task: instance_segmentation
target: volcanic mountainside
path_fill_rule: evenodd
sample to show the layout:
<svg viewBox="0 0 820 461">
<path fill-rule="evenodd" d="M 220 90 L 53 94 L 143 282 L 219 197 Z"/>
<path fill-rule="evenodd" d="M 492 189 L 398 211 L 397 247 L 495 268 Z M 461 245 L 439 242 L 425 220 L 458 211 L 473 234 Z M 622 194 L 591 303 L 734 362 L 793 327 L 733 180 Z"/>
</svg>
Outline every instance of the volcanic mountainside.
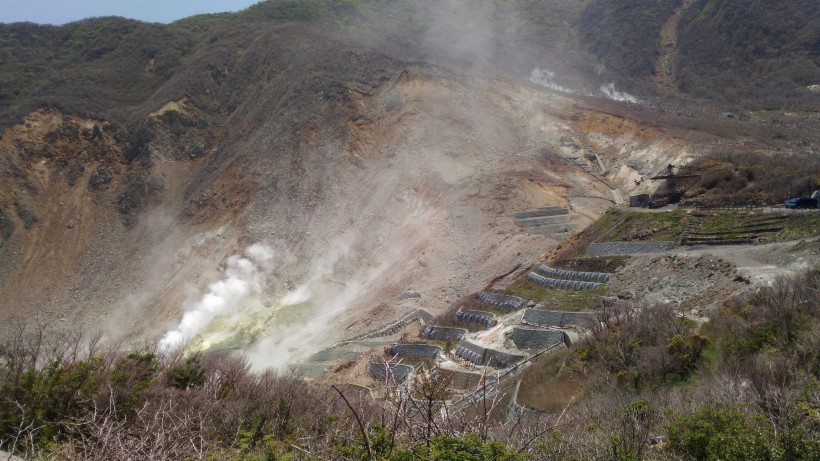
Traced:
<svg viewBox="0 0 820 461">
<path fill-rule="evenodd" d="M 132 344 L 155 339 L 177 325 L 184 311 L 199 300 L 209 284 L 227 278 L 228 258 L 261 241 L 275 253 L 253 293 L 199 333 L 197 345 L 251 350 L 272 365 L 281 365 L 421 307 L 435 314 L 517 266 L 533 263 L 629 194 L 648 190 L 639 179 L 666 166 L 731 146 L 764 151 L 768 144 L 739 121 L 716 119 L 704 121 L 662 115 L 658 108 L 551 91 L 527 81 L 530 71 L 489 73 L 439 60 L 431 64 L 360 46 L 330 31 L 300 23 L 259 25 L 237 33 L 229 40 L 214 39 L 191 52 L 180 69 L 138 106 L 128 109 L 128 122 L 90 118 L 44 106 L 4 130 L 0 143 L 0 316 L 4 322 L 15 316 L 36 317 L 54 327 L 105 332 L 106 339 Z M 532 235 L 517 225 L 512 213 L 547 206 L 569 207 L 565 232 Z"/>
</svg>

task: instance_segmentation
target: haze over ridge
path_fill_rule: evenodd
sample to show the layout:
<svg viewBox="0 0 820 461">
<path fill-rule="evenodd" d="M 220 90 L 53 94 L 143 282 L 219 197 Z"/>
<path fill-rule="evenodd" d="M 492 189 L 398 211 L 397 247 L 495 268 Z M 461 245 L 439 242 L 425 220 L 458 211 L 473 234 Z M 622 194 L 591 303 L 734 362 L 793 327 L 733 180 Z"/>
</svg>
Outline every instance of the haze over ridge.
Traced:
<svg viewBox="0 0 820 461">
<path fill-rule="evenodd" d="M 158 0 L 52 0 L 15 1 L 5 0 L 0 3 L 0 23 L 26 22 L 59 25 L 94 17 L 111 16 L 119 16 L 146 22 L 168 23 L 195 15 L 238 11 L 256 3 L 259 0 L 175 0 L 170 2 Z"/>
</svg>

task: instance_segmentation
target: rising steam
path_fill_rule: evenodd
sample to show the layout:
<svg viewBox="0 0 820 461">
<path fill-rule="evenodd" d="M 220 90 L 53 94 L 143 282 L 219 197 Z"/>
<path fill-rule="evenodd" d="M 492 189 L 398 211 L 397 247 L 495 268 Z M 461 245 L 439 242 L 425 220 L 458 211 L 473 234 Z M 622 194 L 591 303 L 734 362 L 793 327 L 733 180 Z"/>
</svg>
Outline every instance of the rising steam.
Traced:
<svg viewBox="0 0 820 461">
<path fill-rule="evenodd" d="M 556 74 L 548 69 L 535 68 L 532 72 L 530 78 L 530 82 L 544 87 L 554 91 L 572 94 L 574 93 L 574 91 L 566 87 L 557 84 L 554 80 Z"/>
<path fill-rule="evenodd" d="M 636 97 L 631 95 L 628 93 L 616 90 L 614 82 L 609 84 L 600 86 L 600 91 L 607 97 L 614 100 L 619 101 L 633 103 L 637 103 L 640 101 Z"/>
<path fill-rule="evenodd" d="M 241 301 L 249 295 L 261 293 L 264 277 L 273 267 L 274 250 L 266 244 L 257 243 L 245 249 L 244 256 L 234 255 L 227 259 L 223 278 L 208 285 L 208 292 L 184 314 L 182 319 L 176 328 L 167 332 L 159 343 L 160 348 L 165 349 L 173 347 L 178 347 L 195 337 L 207 327 L 209 323 L 217 317 L 234 312 L 239 309 Z"/>
<path fill-rule="evenodd" d="M 356 256 L 351 248 L 352 241 L 346 237 L 338 238 L 320 259 L 315 260 L 306 282 L 283 297 L 278 303 L 283 306 L 308 304 L 300 308 L 311 313 L 297 323 L 274 325 L 267 335 L 246 352 L 253 367 L 260 369 L 269 368 L 281 369 L 298 362 L 325 345 L 334 334 L 334 328 L 339 328 L 334 323 L 338 316 L 355 304 L 358 299 L 389 278 L 392 270 L 403 261 L 407 254 L 411 253 L 430 238 L 428 224 L 436 212 L 418 201 L 411 200 L 403 220 L 397 223 L 385 240 L 378 247 L 377 253 L 370 261 L 369 268 L 343 282 L 332 279 L 334 266 L 341 260 Z"/>
<path fill-rule="evenodd" d="M 636 103 L 640 102 L 638 98 L 626 92 L 616 90 L 614 82 L 599 86 L 599 94 L 594 94 L 587 91 L 577 91 L 567 87 L 559 85 L 555 81 L 556 73 L 546 69 L 541 69 L 536 67 L 532 72 L 529 79 L 531 83 L 541 86 L 554 91 L 570 94 L 584 94 L 587 96 L 603 96 L 610 99 L 623 102 Z"/>
</svg>

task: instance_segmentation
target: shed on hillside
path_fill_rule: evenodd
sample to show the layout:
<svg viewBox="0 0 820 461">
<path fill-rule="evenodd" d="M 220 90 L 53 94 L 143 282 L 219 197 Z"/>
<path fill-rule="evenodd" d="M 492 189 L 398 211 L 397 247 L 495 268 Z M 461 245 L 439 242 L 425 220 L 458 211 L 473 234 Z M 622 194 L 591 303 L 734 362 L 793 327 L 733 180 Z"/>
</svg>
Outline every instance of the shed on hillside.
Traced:
<svg viewBox="0 0 820 461">
<path fill-rule="evenodd" d="M 630 195 L 629 204 L 630 207 L 644 207 L 648 206 L 649 202 L 649 194 L 640 194 L 631 196 Z"/>
</svg>

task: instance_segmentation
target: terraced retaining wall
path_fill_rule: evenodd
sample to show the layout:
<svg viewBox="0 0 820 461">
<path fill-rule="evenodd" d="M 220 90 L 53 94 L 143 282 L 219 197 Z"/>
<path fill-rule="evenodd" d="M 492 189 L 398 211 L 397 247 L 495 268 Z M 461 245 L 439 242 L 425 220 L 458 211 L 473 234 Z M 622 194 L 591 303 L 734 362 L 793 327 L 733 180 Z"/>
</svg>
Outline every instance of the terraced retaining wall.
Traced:
<svg viewBox="0 0 820 461">
<path fill-rule="evenodd" d="M 601 283 L 572 280 L 557 279 L 545 277 L 534 272 L 528 272 L 527 278 L 532 281 L 539 284 L 555 288 L 566 288 L 580 290 L 587 290 L 600 288 L 604 285 Z"/>
<path fill-rule="evenodd" d="M 490 349 L 486 349 L 485 359 L 486 365 L 495 368 L 506 368 L 524 359 L 524 355 L 511 354 Z"/>
<path fill-rule="evenodd" d="M 437 358 L 441 352 L 442 348 L 440 346 L 425 344 L 392 344 L 389 349 L 390 354 L 395 356 L 411 358 Z"/>
<path fill-rule="evenodd" d="M 305 362 L 314 362 L 319 363 L 326 362 L 345 361 L 356 360 L 362 356 L 363 352 L 352 351 L 346 350 L 340 347 L 334 347 L 317 352 L 305 359 Z"/>
<path fill-rule="evenodd" d="M 570 217 L 566 214 L 562 215 L 554 216 L 544 216 L 534 217 L 522 219 L 516 219 L 515 224 L 521 227 L 535 227 L 552 224 L 566 223 Z"/>
<path fill-rule="evenodd" d="M 537 268 L 538 271 L 548 277 L 559 279 L 575 280 L 604 283 L 612 279 L 613 275 L 614 274 L 598 272 L 586 272 L 572 271 L 553 268 L 541 263 Z"/>
<path fill-rule="evenodd" d="M 545 327 L 557 327 L 576 326 L 587 327 L 595 321 L 593 314 L 589 313 L 575 312 L 553 311 L 537 309 L 526 309 L 523 316 L 523 322 L 530 325 Z"/>
<path fill-rule="evenodd" d="M 455 318 L 459 321 L 473 323 L 478 323 L 483 325 L 487 328 L 497 325 L 497 320 L 493 314 L 481 311 L 458 311 Z"/>
<path fill-rule="evenodd" d="M 662 252 L 673 249 L 678 245 L 674 242 L 658 241 L 651 241 L 647 242 L 611 242 L 591 243 L 587 249 L 586 256 L 599 256 L 636 254 Z"/>
<path fill-rule="evenodd" d="M 531 211 L 517 212 L 512 215 L 517 219 L 527 219 L 539 217 L 544 217 L 566 215 L 569 213 L 568 209 L 563 207 L 557 206 L 550 206 L 548 207 L 544 207 L 537 210 Z"/>
<path fill-rule="evenodd" d="M 370 376 L 378 380 L 386 380 L 388 377 L 396 380 L 402 382 L 406 380 L 414 369 L 411 366 L 403 364 L 390 364 L 375 362 L 370 362 L 368 367 Z"/>
<path fill-rule="evenodd" d="M 475 344 L 462 340 L 458 344 L 455 350 L 456 355 L 477 365 L 485 365 L 497 368 L 505 368 L 525 358 L 525 356 L 508 353 L 491 349 L 484 348 Z"/>
<path fill-rule="evenodd" d="M 486 349 L 467 341 L 462 340 L 458 344 L 454 352 L 458 356 L 477 365 L 483 365 L 484 363 Z"/>
<path fill-rule="evenodd" d="M 422 336 L 429 339 L 448 341 L 459 341 L 467 332 L 467 330 L 462 328 L 456 328 L 433 326 L 431 325 L 426 327 L 422 332 Z"/>
<path fill-rule="evenodd" d="M 536 226 L 526 228 L 526 232 L 530 234 L 534 234 L 541 235 L 546 234 L 563 233 L 570 232 L 570 225 L 566 224 L 552 224 L 548 225 Z"/>
<path fill-rule="evenodd" d="M 525 301 L 521 298 L 515 296 L 492 293 L 481 291 L 475 297 L 482 303 L 495 306 L 496 307 L 512 309 L 522 309 L 525 305 Z"/>
<path fill-rule="evenodd" d="M 476 388 L 481 382 L 481 376 L 479 373 L 475 373 L 457 370 L 439 369 L 439 374 L 448 376 L 450 380 L 449 386 L 456 389 L 463 390 L 471 390 Z"/>
<path fill-rule="evenodd" d="M 546 330 L 534 328 L 520 327 L 513 328 L 512 340 L 516 347 L 523 350 L 530 349 L 543 349 L 560 344 L 571 344 L 565 332 L 558 330 Z"/>
</svg>

